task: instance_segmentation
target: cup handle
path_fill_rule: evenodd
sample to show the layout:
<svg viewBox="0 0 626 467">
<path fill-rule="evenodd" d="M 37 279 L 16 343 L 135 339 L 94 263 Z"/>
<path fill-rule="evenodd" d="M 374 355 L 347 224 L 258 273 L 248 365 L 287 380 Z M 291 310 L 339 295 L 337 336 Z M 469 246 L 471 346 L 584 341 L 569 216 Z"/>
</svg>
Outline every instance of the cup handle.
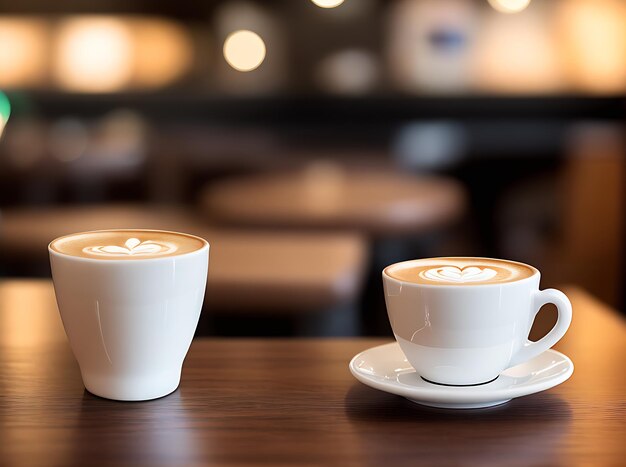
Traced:
<svg viewBox="0 0 626 467">
<path fill-rule="evenodd" d="M 556 305 L 558 313 L 557 321 L 554 327 L 542 338 L 535 342 L 528 340 L 526 342 L 517 354 L 512 359 L 510 366 L 514 366 L 527 361 L 537 356 L 550 348 L 554 345 L 564 336 L 570 325 L 572 318 L 572 308 L 571 303 L 565 294 L 558 290 L 554 289 L 547 289 L 535 292 L 533 302 L 534 311 L 533 320 L 543 305 L 550 303 Z"/>
</svg>

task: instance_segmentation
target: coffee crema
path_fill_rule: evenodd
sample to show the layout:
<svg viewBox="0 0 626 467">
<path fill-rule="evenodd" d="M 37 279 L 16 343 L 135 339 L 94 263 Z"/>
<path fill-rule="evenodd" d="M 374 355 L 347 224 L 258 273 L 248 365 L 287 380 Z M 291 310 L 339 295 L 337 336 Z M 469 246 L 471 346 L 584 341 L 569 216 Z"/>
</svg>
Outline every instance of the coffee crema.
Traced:
<svg viewBox="0 0 626 467">
<path fill-rule="evenodd" d="M 437 258 L 408 261 L 389 266 L 385 269 L 385 273 L 395 279 L 408 282 L 431 285 L 477 285 L 512 282 L 532 277 L 536 272 L 535 268 L 520 263 L 497 259 L 462 257 L 450 257 L 448 258 Z"/>
<path fill-rule="evenodd" d="M 132 230 L 107 230 L 79 233 L 58 238 L 50 244 L 50 248 L 56 252 L 72 256 L 94 259 L 115 260 L 133 260 L 157 258 L 181 255 L 202 249 L 206 244 L 203 240 L 197 237 L 181 233 L 153 230 Z"/>
</svg>

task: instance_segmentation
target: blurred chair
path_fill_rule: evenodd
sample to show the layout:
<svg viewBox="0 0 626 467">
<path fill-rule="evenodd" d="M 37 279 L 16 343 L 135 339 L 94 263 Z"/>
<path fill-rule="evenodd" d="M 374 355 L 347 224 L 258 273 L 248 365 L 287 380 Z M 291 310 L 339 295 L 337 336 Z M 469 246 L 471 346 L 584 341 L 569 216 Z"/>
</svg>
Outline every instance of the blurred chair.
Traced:
<svg viewBox="0 0 626 467">
<path fill-rule="evenodd" d="M 353 305 L 361 289 L 366 253 L 365 243 L 361 238 L 352 234 L 320 234 L 256 232 L 216 229 L 196 220 L 196 216 L 182 208 L 132 205 L 94 206 L 46 209 L 28 209 L 4 211 L 0 216 L 0 267 L 4 264 L 7 274 L 13 271 L 26 272 L 36 267 L 40 273 L 48 274 L 47 244 L 56 237 L 70 233 L 91 230 L 117 228 L 149 228 L 188 232 L 206 238 L 211 244 L 209 276 L 205 306 L 213 314 L 260 316 L 294 319 L 300 333 L 327 334 L 353 334 L 358 332 L 358 322 Z"/>
<path fill-rule="evenodd" d="M 573 283 L 581 286 L 606 302 L 619 308 L 624 297 L 623 278 L 625 264 L 624 231 L 626 219 L 626 142 L 621 124 L 587 122 L 574 124 L 564 134 L 564 156 L 557 176 L 551 173 L 536 175 L 512 188 L 506 196 L 500 199 L 500 219 L 499 246 L 505 257 L 522 260 L 538 267 L 542 272 L 542 284 L 557 287 L 564 283 Z"/>
<path fill-rule="evenodd" d="M 567 280 L 581 285 L 605 302 L 618 305 L 623 296 L 625 264 L 624 233 L 626 218 L 626 140 L 622 124 L 585 123 L 574 126 L 569 134 L 566 147 L 567 158 L 564 173 L 564 220 L 562 228 L 561 261 L 567 272 Z"/>
</svg>

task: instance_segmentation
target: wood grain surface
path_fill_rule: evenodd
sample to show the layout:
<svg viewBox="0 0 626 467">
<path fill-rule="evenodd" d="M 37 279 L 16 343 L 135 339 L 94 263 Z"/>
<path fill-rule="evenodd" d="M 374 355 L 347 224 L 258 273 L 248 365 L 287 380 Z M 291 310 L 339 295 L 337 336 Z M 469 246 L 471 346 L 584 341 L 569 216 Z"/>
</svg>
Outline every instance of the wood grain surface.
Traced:
<svg viewBox="0 0 626 467">
<path fill-rule="evenodd" d="M 168 397 L 143 403 L 121 403 L 97 398 L 84 391 L 77 366 L 65 340 L 51 288 L 40 281 L 4 281 L 0 285 L 0 466 L 130 465 L 341 465 L 451 465 L 492 466 L 511 465 L 622 466 L 626 455 L 624 439 L 626 326 L 617 314 L 576 287 L 565 290 L 574 303 L 574 320 L 569 333 L 557 347 L 572 358 L 576 367 L 573 377 L 561 386 L 490 409 L 458 411 L 425 408 L 398 397 L 368 388 L 352 379 L 346 366 L 354 353 L 387 340 L 375 339 L 299 340 L 197 339 L 192 345 L 185 364 L 180 388 Z M 540 335 L 549 325 L 551 316 L 542 316 L 535 332 Z"/>
</svg>

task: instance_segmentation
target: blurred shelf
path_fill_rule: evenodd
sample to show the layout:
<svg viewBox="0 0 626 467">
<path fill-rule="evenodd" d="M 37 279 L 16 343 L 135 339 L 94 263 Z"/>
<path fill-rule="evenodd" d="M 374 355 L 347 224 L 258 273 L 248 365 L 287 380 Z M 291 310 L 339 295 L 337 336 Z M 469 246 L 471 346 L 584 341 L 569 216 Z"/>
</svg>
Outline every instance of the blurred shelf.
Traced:
<svg viewBox="0 0 626 467">
<path fill-rule="evenodd" d="M 123 108 L 141 112 L 153 119 L 188 121 L 202 120 L 222 124 L 271 124 L 346 125 L 376 123 L 391 125 L 414 119 L 451 119 L 461 121 L 479 119 L 544 119 L 577 120 L 585 119 L 622 120 L 626 118 L 626 96 L 588 96 L 578 95 L 524 96 L 489 95 L 421 96 L 389 95 L 358 97 L 338 97 L 323 95 L 288 95 L 253 97 L 220 97 L 206 94 L 177 91 L 150 93 L 80 94 L 24 91 L 11 93 L 15 115 L 28 111 L 44 117 L 68 116 L 93 117 L 114 109 Z"/>
</svg>

